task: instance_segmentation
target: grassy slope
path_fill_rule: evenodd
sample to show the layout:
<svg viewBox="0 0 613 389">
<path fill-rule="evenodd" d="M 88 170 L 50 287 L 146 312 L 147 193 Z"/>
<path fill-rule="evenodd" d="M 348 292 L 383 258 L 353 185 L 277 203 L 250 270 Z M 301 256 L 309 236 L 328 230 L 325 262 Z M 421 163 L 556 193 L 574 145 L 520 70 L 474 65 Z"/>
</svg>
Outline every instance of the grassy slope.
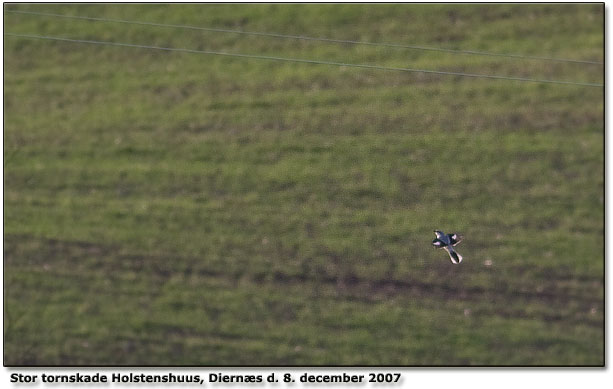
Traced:
<svg viewBox="0 0 613 389">
<path fill-rule="evenodd" d="M 295 64 L 6 38 L 5 43 L 4 148 L 5 364 L 603 364 L 603 130 L 603 96 L 601 88 L 521 83 Z M 602 60 L 602 7 L 598 5 L 375 5 L 124 5 L 36 5 L 21 9 L 204 26 L 480 50 Z M 5 31 L 394 66 L 602 82 L 602 67 L 307 42 L 5 14 Z M 433 228 L 462 231 L 467 238 L 459 247 L 466 260 L 461 266 L 451 266 L 445 254 L 429 247 Z"/>
</svg>

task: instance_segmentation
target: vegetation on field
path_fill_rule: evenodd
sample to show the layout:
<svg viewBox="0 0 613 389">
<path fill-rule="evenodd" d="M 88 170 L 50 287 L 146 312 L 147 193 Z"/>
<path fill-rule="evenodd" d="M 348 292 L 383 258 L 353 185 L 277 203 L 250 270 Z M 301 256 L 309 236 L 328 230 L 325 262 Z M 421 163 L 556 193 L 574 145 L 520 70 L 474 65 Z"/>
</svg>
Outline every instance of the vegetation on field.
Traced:
<svg viewBox="0 0 613 389">
<path fill-rule="evenodd" d="M 604 361 L 604 88 L 509 81 L 281 62 L 5 37 L 4 44 L 4 363 L 11 365 L 54 364 L 286 365 L 602 365 Z M 389 4 L 79 5 L 9 4 L 6 9 L 412 45 L 603 61 L 603 4 L 441 5 Z M 569 63 L 318 42 L 172 28 L 55 18 L 4 12 L 5 32 L 305 59 L 545 79 L 603 83 L 603 65 Z M 461 265 L 451 264 L 446 253 L 430 246 L 434 228 L 466 236 L 457 249 L 465 257 Z"/>
</svg>

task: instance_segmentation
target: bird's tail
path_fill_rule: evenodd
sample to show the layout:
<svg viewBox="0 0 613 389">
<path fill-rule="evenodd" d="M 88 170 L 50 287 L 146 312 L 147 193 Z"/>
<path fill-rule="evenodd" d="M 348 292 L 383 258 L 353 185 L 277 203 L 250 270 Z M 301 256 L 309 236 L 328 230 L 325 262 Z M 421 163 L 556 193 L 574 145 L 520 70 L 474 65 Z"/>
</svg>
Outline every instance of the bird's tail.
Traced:
<svg viewBox="0 0 613 389">
<path fill-rule="evenodd" d="M 446 248 L 449 254 L 451 262 L 455 264 L 458 264 L 462 262 L 463 258 L 459 253 L 457 253 L 452 247 Z"/>
</svg>

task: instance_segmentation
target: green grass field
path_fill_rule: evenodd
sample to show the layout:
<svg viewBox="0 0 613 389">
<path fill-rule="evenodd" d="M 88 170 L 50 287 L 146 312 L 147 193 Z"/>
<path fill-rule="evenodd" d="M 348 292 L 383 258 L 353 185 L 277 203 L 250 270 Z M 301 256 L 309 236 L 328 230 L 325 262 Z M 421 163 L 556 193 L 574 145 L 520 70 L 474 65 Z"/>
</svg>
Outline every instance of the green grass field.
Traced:
<svg viewBox="0 0 613 389">
<path fill-rule="evenodd" d="M 602 365 L 604 361 L 604 106 L 602 87 L 534 83 L 281 62 L 6 37 L 4 43 L 4 363 L 10 365 L 102 364 L 311 365 Z M 267 5 L 12 5 L 4 10 L 20 10 L 332 38 L 603 61 L 603 5 L 407 5 Z M 317 42 L 4 13 L 5 32 L 387 66 L 599 83 L 603 82 L 603 66 Z M 466 239 L 457 247 L 465 262 L 453 266 L 444 251 L 432 249 L 433 229 L 462 233 Z"/>
</svg>

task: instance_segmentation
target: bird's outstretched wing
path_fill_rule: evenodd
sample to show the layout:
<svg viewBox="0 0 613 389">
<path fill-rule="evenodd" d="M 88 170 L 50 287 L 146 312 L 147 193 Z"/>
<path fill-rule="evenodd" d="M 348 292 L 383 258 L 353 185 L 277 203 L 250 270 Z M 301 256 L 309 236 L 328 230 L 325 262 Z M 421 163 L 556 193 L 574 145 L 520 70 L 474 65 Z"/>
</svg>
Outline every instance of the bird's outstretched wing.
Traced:
<svg viewBox="0 0 613 389">
<path fill-rule="evenodd" d="M 437 248 L 441 248 L 447 246 L 445 243 L 437 238 L 432 241 L 432 245 L 436 247 Z"/>
<path fill-rule="evenodd" d="M 449 239 L 452 245 L 454 246 L 461 242 L 463 238 L 463 236 L 455 233 L 451 234 L 448 234 Z"/>
</svg>

